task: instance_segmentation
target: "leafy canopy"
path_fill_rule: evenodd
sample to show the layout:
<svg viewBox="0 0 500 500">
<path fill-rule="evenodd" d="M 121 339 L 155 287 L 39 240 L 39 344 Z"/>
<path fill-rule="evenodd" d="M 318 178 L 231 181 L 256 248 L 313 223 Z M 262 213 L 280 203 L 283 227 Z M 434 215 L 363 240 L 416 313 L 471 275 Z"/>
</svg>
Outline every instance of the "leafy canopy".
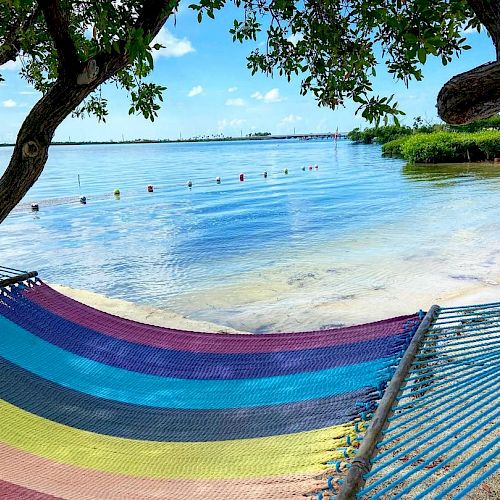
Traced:
<svg viewBox="0 0 500 500">
<path fill-rule="evenodd" d="M 392 96 L 374 96 L 372 82 L 378 62 L 385 62 L 388 72 L 406 84 L 412 79 L 422 80 L 422 66 L 429 55 L 438 56 L 445 65 L 463 50 L 470 48 L 462 34 L 464 29 L 481 27 L 466 0 L 440 0 L 436 1 L 416 0 L 321 0 L 300 1 L 289 0 L 234 0 L 235 5 L 242 8 L 242 19 L 236 20 L 230 31 L 235 41 L 257 41 L 263 32 L 267 36 L 265 49 L 255 48 L 248 57 L 248 66 L 254 74 L 258 71 L 271 75 L 277 73 L 290 79 L 295 75 L 302 76 L 301 94 L 312 92 L 320 105 L 332 108 L 343 105 L 347 98 L 359 104 L 358 112 L 367 120 L 377 122 L 381 116 L 393 115 L 397 121 L 397 115 L 402 114 Z M 227 3 L 223 0 L 203 0 L 189 7 L 198 11 L 198 19 L 200 23 L 204 15 L 213 18 L 215 12 Z"/>
<path fill-rule="evenodd" d="M 230 28 L 234 41 L 253 42 L 256 47 L 248 57 L 248 66 L 252 73 L 278 74 L 288 78 L 301 77 L 301 94 L 312 93 L 320 106 L 327 106 L 333 109 L 351 99 L 360 105 L 358 110 L 365 119 L 378 122 L 381 116 L 393 115 L 397 124 L 397 115 L 403 114 L 392 96 L 373 95 L 372 81 L 376 74 L 376 67 L 382 60 L 390 73 L 403 82 L 422 79 L 422 66 L 429 55 L 438 56 L 445 65 L 456 55 L 468 48 L 462 33 L 465 28 L 481 28 L 466 0 L 304 0 L 201 0 L 189 6 L 198 14 L 199 23 L 206 17 L 213 17 L 230 2 L 240 9 L 241 15 Z M 130 65 L 112 78 L 113 82 L 127 92 L 130 98 L 130 113 L 139 113 L 152 120 L 157 116 L 165 87 L 146 80 L 154 66 L 153 51 L 162 47 L 135 24 L 145 4 L 154 1 L 122 0 L 59 0 L 59 4 L 68 21 L 68 31 L 76 49 L 77 58 L 82 63 L 98 53 L 127 52 Z M 0 63 L 20 57 L 22 64 L 21 75 L 38 90 L 46 92 L 61 72 L 61 61 L 40 9 L 41 1 L 23 0 L 0 0 Z M 103 120 L 107 114 L 106 101 L 98 89 L 75 111 L 75 115 L 92 114 Z M 176 11 L 179 0 L 165 2 L 165 11 Z M 265 48 L 258 47 L 256 42 L 264 38 Z"/>
</svg>

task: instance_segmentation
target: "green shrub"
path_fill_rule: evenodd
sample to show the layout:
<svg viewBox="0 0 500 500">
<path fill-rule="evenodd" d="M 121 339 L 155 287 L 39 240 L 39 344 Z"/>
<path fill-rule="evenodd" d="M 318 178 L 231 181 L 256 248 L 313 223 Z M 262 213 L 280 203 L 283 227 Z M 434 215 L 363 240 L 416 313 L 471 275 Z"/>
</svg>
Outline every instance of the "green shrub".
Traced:
<svg viewBox="0 0 500 500">
<path fill-rule="evenodd" d="M 405 136 L 388 142 L 382 145 L 382 152 L 384 155 L 397 156 L 402 156 L 401 148 L 404 143 L 408 140 L 409 136 Z"/>
<path fill-rule="evenodd" d="M 478 148 L 484 155 L 487 160 L 490 160 L 500 156 L 500 131 L 484 131 L 474 134 L 476 137 L 476 143 Z"/>
<path fill-rule="evenodd" d="M 491 118 L 480 120 L 475 121 L 466 125 L 453 125 L 447 126 L 451 131 L 464 132 L 469 132 L 471 133 L 484 130 L 500 130 L 500 115 L 496 115 Z"/>
<path fill-rule="evenodd" d="M 377 142 L 383 144 L 395 139 L 412 134 L 413 130 L 409 127 L 396 125 L 388 125 L 390 126 L 368 128 L 364 130 L 356 128 L 347 134 L 348 138 L 356 142 L 370 144 L 368 143 Z"/>
<path fill-rule="evenodd" d="M 430 134 L 415 134 L 408 138 L 400 147 L 400 151 L 403 158 L 412 163 L 434 163 L 476 161 L 492 159 L 500 155 L 500 131 L 485 131 L 473 133 L 437 132 Z"/>
</svg>

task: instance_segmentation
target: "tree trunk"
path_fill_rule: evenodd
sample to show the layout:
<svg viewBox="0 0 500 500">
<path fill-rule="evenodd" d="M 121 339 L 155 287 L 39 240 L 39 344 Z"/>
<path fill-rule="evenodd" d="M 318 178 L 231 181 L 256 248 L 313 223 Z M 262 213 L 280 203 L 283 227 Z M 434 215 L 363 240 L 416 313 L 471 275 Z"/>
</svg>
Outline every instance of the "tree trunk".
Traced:
<svg viewBox="0 0 500 500">
<path fill-rule="evenodd" d="M 8 166 L 0 181 L 0 224 L 19 202 L 36 181 L 42 172 L 48 158 L 48 150 L 56 129 L 61 123 L 82 101 L 102 83 L 114 75 L 128 63 L 127 55 L 119 55 L 108 61 L 103 60 L 97 61 L 98 67 L 100 62 L 102 66 L 98 76 L 91 84 L 85 85 L 58 80 L 33 108 L 24 121 L 18 134 L 13 153 Z"/>
<path fill-rule="evenodd" d="M 58 54 L 59 64 L 58 79 L 27 116 L 20 129 L 9 165 L 0 180 L 0 224 L 21 200 L 41 174 L 48 158 L 48 150 L 56 129 L 67 116 L 88 96 L 103 83 L 123 69 L 130 63 L 125 41 L 120 41 L 120 53 L 101 52 L 81 66 L 78 61 L 78 57 L 68 30 L 67 18 L 61 9 L 58 1 L 40 0 L 38 4 L 43 12 L 46 23 Z M 157 34 L 168 18 L 178 6 L 179 0 L 144 0 L 142 10 L 136 22 L 136 27 L 141 29 L 152 38 Z M 38 6 L 32 15 L 33 19 L 38 15 Z"/>
<path fill-rule="evenodd" d="M 460 74 L 454 77 L 446 83 L 438 94 L 437 105 L 439 116 L 446 122 L 450 124 L 464 124 L 476 120 L 490 117 L 500 111 L 500 62 L 493 62 L 481 66 L 465 73 Z"/>
<path fill-rule="evenodd" d="M 448 124 L 465 124 L 480 119 L 489 118 L 500 111 L 500 0 L 466 0 L 481 23 L 485 26 L 492 38 L 496 54 L 496 62 L 488 63 L 454 77 L 445 84 L 438 95 L 437 103 L 438 115 Z"/>
</svg>

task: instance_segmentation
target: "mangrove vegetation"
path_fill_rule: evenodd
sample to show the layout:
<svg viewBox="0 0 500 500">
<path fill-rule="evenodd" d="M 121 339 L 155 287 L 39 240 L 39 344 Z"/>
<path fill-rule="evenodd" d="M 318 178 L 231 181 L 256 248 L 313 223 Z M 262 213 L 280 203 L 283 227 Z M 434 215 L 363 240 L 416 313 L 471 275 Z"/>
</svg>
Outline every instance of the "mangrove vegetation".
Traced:
<svg viewBox="0 0 500 500">
<path fill-rule="evenodd" d="M 488 119 L 481 120 L 462 126 L 453 126 L 442 124 L 423 124 L 421 119 L 417 117 L 412 127 L 396 125 L 368 128 L 363 130 L 355 129 L 348 134 L 348 138 L 358 143 L 370 144 L 375 142 L 382 145 L 382 154 L 401 157 L 411 163 L 433 163 L 491 161 L 500 157 L 500 115 Z"/>
</svg>

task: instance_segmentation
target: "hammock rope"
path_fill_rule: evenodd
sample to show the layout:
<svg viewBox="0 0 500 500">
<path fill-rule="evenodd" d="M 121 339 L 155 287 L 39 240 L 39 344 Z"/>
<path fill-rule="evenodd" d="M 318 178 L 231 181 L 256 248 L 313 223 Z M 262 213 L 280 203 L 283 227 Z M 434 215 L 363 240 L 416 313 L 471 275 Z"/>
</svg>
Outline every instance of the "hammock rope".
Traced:
<svg viewBox="0 0 500 500">
<path fill-rule="evenodd" d="M 376 438 L 376 446 L 369 460 L 369 471 L 363 474 L 360 488 L 356 488 L 360 467 L 352 468 L 339 494 L 338 499 L 357 498 L 423 498 L 430 494 L 434 498 L 462 498 L 499 469 L 500 459 L 500 372 L 499 368 L 500 350 L 498 327 L 500 320 L 500 303 L 449 308 L 436 308 L 431 326 L 421 336 L 415 356 L 392 404 L 383 430 Z"/>
<path fill-rule="evenodd" d="M 192 332 L 146 325 L 95 310 L 55 291 L 31 273 L 0 267 L 0 497 L 45 500 L 57 498 L 80 499 L 230 499 L 355 498 L 463 498 L 500 468 L 500 343 L 500 303 L 448 308 L 433 306 L 425 316 L 422 312 L 358 326 L 308 332 L 259 335 Z"/>
<path fill-rule="evenodd" d="M 0 490 L 19 498 L 158 498 L 249 499 L 298 498 L 332 483 L 333 472 L 343 469 L 362 439 L 368 421 L 419 324 L 422 314 L 404 316 L 359 326 L 309 332 L 261 335 L 188 332 L 141 324 L 98 311 L 62 295 L 34 277 L 20 284 L 0 287 Z"/>
</svg>

